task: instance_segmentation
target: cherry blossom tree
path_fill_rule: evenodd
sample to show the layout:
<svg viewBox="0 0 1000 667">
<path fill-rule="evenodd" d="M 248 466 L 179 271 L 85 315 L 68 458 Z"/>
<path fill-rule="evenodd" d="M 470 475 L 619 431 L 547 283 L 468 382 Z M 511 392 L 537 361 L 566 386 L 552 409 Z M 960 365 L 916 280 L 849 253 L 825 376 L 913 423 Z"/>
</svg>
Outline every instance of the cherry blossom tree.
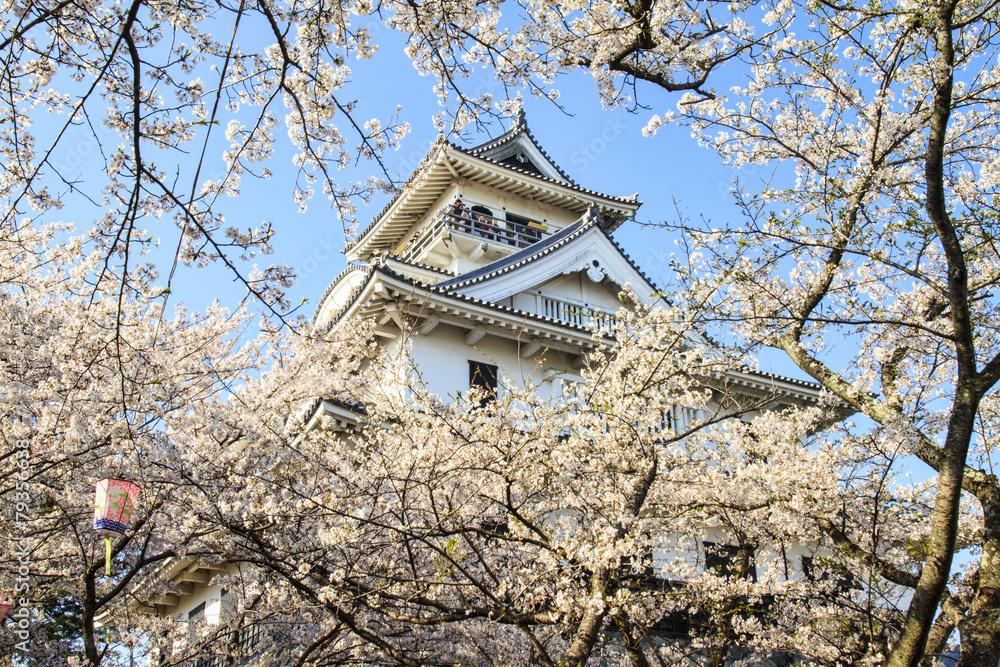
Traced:
<svg viewBox="0 0 1000 667">
<path fill-rule="evenodd" d="M 201 316 L 178 307 L 171 317 L 163 317 L 152 270 L 132 272 L 127 291 L 105 296 L 94 289 L 106 267 L 104 255 L 96 249 L 81 259 L 78 252 L 89 244 L 84 236 L 63 240 L 66 230 L 23 226 L 0 237 L 0 326 L 4 342 L 0 357 L 0 454 L 6 462 L 0 475 L 3 523 L 0 589 L 11 592 L 18 605 L 14 623 L 5 625 L 0 636 L 5 651 L 36 664 L 65 664 L 70 655 L 79 664 L 112 664 L 142 653 L 145 639 L 137 630 L 132 605 L 145 577 L 168 560 L 189 554 L 223 558 L 226 542 L 197 521 L 191 500 L 216 487 L 240 482 L 199 474 L 202 456 L 222 457 L 232 443 L 246 438 L 259 439 L 238 416 L 253 412 L 252 429 L 281 433 L 288 413 L 301 398 L 341 390 L 353 355 L 344 344 L 295 337 L 296 358 L 285 358 L 292 345 L 287 335 L 268 333 L 243 341 L 240 335 L 254 320 L 244 308 L 231 312 L 217 306 Z M 112 539 L 110 576 L 106 575 L 105 549 L 93 529 L 95 481 L 106 478 L 124 478 L 141 486 L 141 498 L 126 534 Z M 199 434 L 204 447 L 214 447 L 214 452 L 187 446 L 188 433 Z M 239 392 L 252 377 L 259 392 L 250 396 Z M 56 633 L 54 615 L 68 613 Z"/>
<path fill-rule="evenodd" d="M 644 665 L 691 661 L 722 666 L 735 650 L 759 657 L 780 651 L 825 659 L 830 664 L 858 664 L 865 656 L 860 646 L 844 648 L 838 627 L 853 618 L 859 627 L 882 609 L 842 609 L 831 581 L 790 578 L 781 545 L 820 539 L 815 515 L 840 513 L 847 499 L 841 483 L 845 449 L 801 446 L 827 412 L 822 406 L 781 414 L 770 409 L 777 398 L 734 392 L 720 377 L 741 362 L 697 342 L 690 309 L 621 311 L 614 345 L 591 354 L 582 383 L 567 387 L 562 401 L 541 400 L 514 375 L 495 401 L 482 403 L 482 394 L 443 398 L 428 394 L 406 352 L 372 359 L 356 429 L 326 423 L 289 437 L 255 441 L 242 457 L 206 457 L 208 477 L 242 482 L 205 490 L 199 522 L 229 536 L 228 553 L 250 567 L 257 577 L 232 616 L 236 624 L 251 618 L 272 634 L 258 660 L 310 664 L 495 665 L 576 665 L 600 658 L 611 664 Z M 725 572 L 706 567 L 702 543 L 708 531 L 716 531 L 738 544 L 733 567 Z M 223 639 L 231 628 L 208 628 L 197 655 L 227 655 Z M 703 416 L 683 428 L 670 425 L 677 408 L 703 409 Z M 180 664 L 193 654 L 173 648 L 165 637 L 161 664 Z M 667 642 L 656 628 L 668 620 L 686 626 Z M 185 439 L 199 449 L 204 435 L 189 433 Z M 733 418 L 759 411 L 752 426 Z M 777 478 L 768 465 L 784 468 L 786 475 Z M 920 517 L 897 526 L 912 531 Z"/>
<path fill-rule="evenodd" d="M 376 49 L 366 17 L 376 10 L 368 3 L 210 3 L 104 2 L 85 4 L 61 0 L 37 3 L 5 2 L 0 10 L 0 50 L 4 128 L 0 134 L 4 163 L 0 192 L 4 204 L 0 224 L 13 228 L 29 217 L 51 222 L 66 203 L 76 207 L 67 216 L 81 229 L 100 230 L 88 237 L 108 259 L 121 257 L 125 271 L 102 273 L 98 286 L 107 293 L 128 289 L 133 262 L 159 238 L 176 239 L 173 266 L 221 263 L 274 315 L 286 315 L 290 308 L 283 295 L 293 274 L 289 266 L 252 269 L 243 262 L 270 252 L 274 229 L 268 221 L 225 221 L 225 198 L 238 196 L 245 179 L 270 179 L 276 136 L 283 124 L 295 153 L 291 167 L 298 170 L 294 195 L 302 209 L 317 188 L 329 198 L 346 230 L 351 227 L 357 204 L 394 186 L 378 158 L 409 130 L 392 109 L 382 120 L 359 118 L 343 87 L 350 81 L 349 57 L 369 58 Z M 340 182 L 338 172 L 360 160 L 373 160 L 373 176 L 360 182 Z M 89 207 L 100 211 L 92 222 L 77 217 Z M 166 301 L 174 271 L 170 270 L 163 294 Z"/>
<path fill-rule="evenodd" d="M 511 384 L 498 402 L 481 407 L 478 394 L 451 401 L 426 394 L 407 356 L 385 357 L 365 347 L 358 332 L 337 330 L 321 338 L 268 332 L 243 344 L 237 333 L 251 322 L 246 310 L 162 316 L 153 271 L 131 278 L 132 290 L 108 298 L 94 291 L 95 276 L 106 270 L 103 253 L 77 256 L 86 238 L 61 239 L 62 230 L 24 227 L 4 238 L 3 288 L 3 456 L 14 463 L 0 479 L 6 521 L 16 529 L 3 535 L 2 586 L 14 591 L 22 565 L 27 568 L 30 643 L 17 650 L 39 664 L 133 664 L 154 654 L 164 666 L 230 651 L 234 629 L 254 624 L 274 633 L 258 663 L 289 658 L 305 664 L 579 664 L 598 658 L 641 665 L 710 655 L 720 665 L 734 645 L 755 652 L 815 650 L 822 625 L 800 623 L 832 605 L 824 582 L 787 582 L 776 565 L 753 580 L 754 547 L 803 540 L 816 531 L 795 502 L 807 479 L 822 510 L 841 507 L 838 462 L 829 448 L 805 457 L 801 445 L 823 411 L 816 409 L 759 422 L 752 434 L 731 417 L 769 407 L 774 397 L 734 394 L 717 378 L 740 363 L 698 341 L 691 309 L 622 311 L 615 346 L 601 348 L 589 360 L 584 383 L 568 388 L 563 402 L 540 402 L 534 388 Z M 174 619 L 139 613 L 157 591 L 157 570 L 168 560 L 187 557 L 241 563 L 240 598 L 232 615 L 182 648 L 173 643 L 180 629 Z M 105 576 L 104 550 L 91 529 L 94 480 L 124 476 L 143 488 L 138 511 L 126 534 L 113 540 L 111 576 Z M 317 395 L 364 406 L 357 432 L 327 427 L 303 431 L 296 417 Z M 699 542 L 710 528 L 734 536 L 740 547 L 734 572 L 704 571 Z M 655 639 L 654 626 L 670 613 L 696 618 L 694 637 L 670 644 Z M 48 636 L 41 609 L 77 608 L 76 634 Z M 675 407 L 708 408 L 703 418 L 684 430 L 670 428 Z M 761 469 L 761 455 L 790 471 L 781 486 Z M 6 626 L 0 639 L 7 648 L 21 644 L 18 626 Z M 840 635 L 824 649 L 838 657 Z M 387 385 L 386 377 L 411 378 L 403 385 Z"/>
<path fill-rule="evenodd" d="M 743 366 L 693 332 L 701 314 L 683 305 L 666 311 L 621 311 L 615 344 L 590 356 L 582 383 L 567 387 L 562 401 L 541 401 L 535 387 L 512 380 L 491 404 L 477 394 L 443 398 L 427 394 L 408 355 L 372 357 L 359 395 L 339 394 L 360 415 L 356 428 L 332 422 L 299 432 L 254 430 L 256 441 L 235 441 L 233 454 L 218 456 L 218 444 L 201 429 L 182 436 L 192 451 L 205 451 L 199 475 L 238 482 L 212 486 L 188 501 L 201 526 L 219 536 L 228 556 L 250 568 L 231 584 L 243 592 L 229 623 L 204 627 L 200 642 L 179 650 L 165 634 L 159 645 L 161 665 L 174 665 L 196 657 L 228 655 L 227 640 L 248 623 L 264 628 L 271 638 L 257 660 L 310 664 L 583 664 L 593 659 L 633 666 L 684 662 L 722 666 L 735 659 L 759 660 L 779 653 L 827 665 L 882 664 L 895 642 L 932 527 L 935 481 L 902 488 L 894 480 L 900 433 L 891 429 L 864 431 L 838 421 L 845 403 L 778 411 L 772 406 L 779 397 L 734 391 L 720 377 Z M 984 521 L 975 507 L 965 507 L 959 525 L 958 546 L 977 545 Z M 704 410 L 701 418 L 675 429 L 671 417 L 678 406 Z M 712 549 L 724 549 L 728 558 L 711 562 Z M 264 394 L 250 381 L 248 395 Z M 705 545 L 713 535 L 725 546 Z"/>
<path fill-rule="evenodd" d="M 913 549 L 920 562 L 902 570 L 880 554 L 876 544 L 861 545 L 829 528 L 840 549 L 913 591 L 904 621 L 891 639 L 887 664 L 914 666 L 938 650 L 957 627 L 963 665 L 996 664 L 1000 658 L 999 488 L 992 467 L 993 407 L 1000 357 L 995 341 L 997 135 L 997 2 L 967 1 L 845 3 L 784 1 L 763 3 L 678 3 L 654 2 L 573 4 L 521 3 L 523 23 L 504 29 L 496 16 L 504 8 L 478 6 L 491 33 L 483 40 L 463 13 L 444 31 L 427 29 L 415 7 L 407 26 L 420 64 L 446 81 L 458 60 L 485 62 L 510 84 L 547 89 L 558 74 L 583 68 L 592 73 L 603 100 L 610 105 L 639 107 L 644 91 L 680 93 L 674 108 L 649 118 L 648 133 L 670 122 L 684 124 L 732 165 L 772 165 L 774 176 L 760 185 L 741 183 L 736 192 L 745 216 L 737 223 L 681 224 L 691 249 L 685 293 L 715 300 L 719 318 L 747 341 L 783 349 L 794 363 L 871 421 L 872 457 L 916 457 L 934 476 L 930 531 Z M 976 568 L 955 576 L 964 493 L 973 499 L 984 524 L 975 541 Z"/>
<path fill-rule="evenodd" d="M 48 598 L 80 601 L 85 661 L 111 660 L 96 629 L 100 612 L 124 605 L 136 576 L 170 556 L 190 553 L 242 558 L 259 566 L 259 608 L 310 636 L 310 654 L 421 664 L 492 651 L 513 661 L 577 664 L 598 653 L 639 663 L 678 657 L 642 634 L 662 609 L 713 608 L 719 613 L 690 647 L 718 664 L 732 645 L 791 651 L 833 663 L 861 660 L 911 666 L 940 651 L 957 627 L 964 664 L 996 664 L 1000 658 L 1000 489 L 991 468 L 999 358 L 994 340 L 997 4 L 986 1 L 914 3 L 517 3 L 517 24 L 499 3 L 76 3 L 5 3 L 2 9 L 3 276 L 4 456 L 16 459 L 18 442 L 31 441 L 30 542 Z M 240 262 L 269 251 L 270 225 L 244 231 L 223 218 L 221 198 L 238 195 L 242 179 L 268 177 L 276 130 L 283 120 L 301 168 L 295 195 L 303 205 L 318 183 L 349 227 L 356 202 L 393 186 L 386 174 L 361 183 L 338 183 L 337 170 L 385 151 L 407 131 L 395 115 L 363 121 L 345 98 L 349 55 L 369 56 L 375 47 L 366 22 L 376 18 L 411 36 L 409 52 L 419 68 L 436 76 L 459 126 L 486 112 L 509 111 L 517 100 L 465 95 L 463 82 L 481 62 L 511 88 L 551 97 L 559 73 L 587 69 L 608 105 L 640 108 L 645 91 L 676 93 L 679 106 L 650 118 L 649 133 L 668 122 L 684 123 L 732 164 L 774 164 L 774 178 L 758 188 L 737 190 L 745 221 L 682 229 L 693 253 L 678 268 L 680 304 L 712 304 L 712 316 L 751 344 L 775 346 L 868 421 L 816 433 L 816 415 L 760 415 L 752 426 L 703 424 L 695 433 L 653 436 L 664 406 L 704 399 L 705 360 L 643 340 L 593 362 L 585 401 L 545 407 L 514 391 L 504 411 L 459 411 L 416 390 L 414 406 L 372 399 L 364 377 L 330 371 L 329 359 L 361 359 L 364 353 L 268 335 L 241 349 L 230 334 L 248 320 L 245 311 L 166 315 L 172 271 L 161 284 L 141 255 L 164 216 L 178 236 L 174 263 L 222 262 L 276 318 L 286 316 L 287 266 L 249 273 Z M 753 546 L 811 539 L 834 549 L 832 560 L 864 565 L 871 604 L 847 595 L 777 594 L 772 583 L 747 579 Z M 723 524 L 739 544 L 736 569 L 725 578 L 677 572 L 689 584 L 665 590 L 639 585 L 648 521 L 667 521 L 680 539 Z M 115 545 L 118 578 L 98 581 L 102 555 L 85 536 L 92 479 L 126 469 L 142 470 L 151 489 L 132 532 Z M 356 445 L 329 456 L 330 434 L 285 432 L 299 398 L 323 395 L 365 398 L 371 417 Z M 44 227 L 64 202 L 79 195 L 106 208 L 84 233 Z M 101 155 L 102 179 L 86 180 L 59 160 L 60 150 L 81 140 Z M 930 484 L 898 484 L 899 461 L 915 456 L 935 473 Z M 970 545 L 976 560 L 970 571 L 955 574 L 954 554 Z M 486 432 L 503 452 L 474 451 Z M 400 423 L 426 435 L 415 448 Z M 328 481 L 305 494 L 292 481 Z M 667 320 L 685 330 L 691 317 L 675 313 Z M 9 475 L 1 493 L 23 493 Z"/>
<path fill-rule="evenodd" d="M 351 24 L 372 12 L 371 6 L 237 4 L 59 2 L 4 3 L 0 11 L 3 170 L 0 176 L 0 325 L 3 329 L 0 424 L 3 460 L 22 467 L 4 467 L 0 491 L 4 499 L 3 588 L 22 593 L 33 613 L 71 611 L 68 633 L 53 633 L 43 617 L 30 618 L 31 641 L 7 632 L 2 639 L 5 649 L 20 643 L 32 660 L 63 664 L 69 654 L 89 665 L 122 659 L 145 643 L 129 606 L 151 569 L 185 553 L 226 557 L 225 542 L 195 524 L 191 490 L 239 482 L 200 476 L 198 456 L 214 455 L 187 447 L 178 433 L 199 433 L 220 452 L 250 434 L 237 416 L 254 410 L 253 429 L 281 431 L 298 397 L 337 393 L 353 357 L 334 344 L 269 331 L 291 321 L 284 293 L 292 276 L 289 267 L 248 268 L 248 261 L 270 252 L 273 227 L 225 220 L 224 199 L 239 195 L 242 180 L 267 178 L 279 121 L 285 122 L 299 172 L 294 195 L 302 207 L 317 188 L 329 197 L 347 228 L 357 204 L 392 186 L 384 173 L 360 183 L 338 182 L 337 171 L 359 159 L 377 159 L 407 131 L 393 112 L 380 120 L 359 118 L 341 90 L 351 76 L 344 60 L 373 53 L 369 29 Z M 245 304 L 196 314 L 168 304 L 177 264 L 222 263 L 273 319 L 261 335 Z M 104 577 L 104 555 L 90 528 L 96 479 L 125 476 L 140 484 L 144 492 L 130 532 L 113 542 L 113 575 Z M 147 253 L 158 251 L 157 237 L 167 237 L 174 264 L 161 280 Z M 238 394 L 238 390 L 269 367 L 275 370 L 260 394 Z M 81 164 L 72 158 L 95 155 L 97 170 Z M 80 219 L 86 207 L 100 211 L 95 220 Z"/>
</svg>

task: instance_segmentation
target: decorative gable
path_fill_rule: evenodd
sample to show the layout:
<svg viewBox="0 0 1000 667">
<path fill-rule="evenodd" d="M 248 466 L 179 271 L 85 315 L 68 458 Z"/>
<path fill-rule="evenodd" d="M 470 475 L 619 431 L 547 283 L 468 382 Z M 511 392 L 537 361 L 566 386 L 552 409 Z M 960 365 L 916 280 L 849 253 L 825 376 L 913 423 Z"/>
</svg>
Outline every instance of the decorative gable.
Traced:
<svg viewBox="0 0 1000 667">
<path fill-rule="evenodd" d="M 469 149 L 470 154 L 491 160 L 507 167 L 529 174 L 540 176 L 571 185 L 575 185 L 574 181 L 550 159 L 547 153 L 542 149 L 529 130 L 522 110 L 518 114 L 511 128 L 495 139 Z"/>
<path fill-rule="evenodd" d="M 438 284 L 438 289 L 494 303 L 511 299 L 514 307 L 544 314 L 540 304 L 529 308 L 525 300 L 529 294 L 532 302 L 539 295 L 564 296 L 571 301 L 575 298 L 567 291 L 574 282 L 580 305 L 607 300 L 607 295 L 613 292 L 617 302 L 617 292 L 626 284 L 631 284 L 638 298 L 651 303 L 658 299 L 655 287 L 601 228 L 598 217 L 588 217 L 552 236 L 550 240 L 456 278 Z"/>
</svg>

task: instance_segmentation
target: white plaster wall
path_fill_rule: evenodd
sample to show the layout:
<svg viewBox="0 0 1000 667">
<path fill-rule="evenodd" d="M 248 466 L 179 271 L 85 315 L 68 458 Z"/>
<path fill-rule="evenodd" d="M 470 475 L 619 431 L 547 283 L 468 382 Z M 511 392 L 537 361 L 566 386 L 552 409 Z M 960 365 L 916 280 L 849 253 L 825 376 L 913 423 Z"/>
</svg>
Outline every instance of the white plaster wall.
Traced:
<svg viewBox="0 0 1000 667">
<path fill-rule="evenodd" d="M 198 604 L 205 602 L 205 616 L 207 621 L 215 625 L 219 622 L 221 611 L 222 586 L 214 583 L 207 585 L 195 585 L 192 594 L 179 596 L 178 604 L 171 613 L 186 621 L 189 614 Z M 213 581 L 221 577 L 239 574 L 239 565 L 229 564 L 226 573 L 217 573 L 212 577 Z"/>
<path fill-rule="evenodd" d="M 206 602 L 206 619 L 208 616 L 208 608 L 211 602 L 221 600 L 222 587 L 214 584 L 206 586 L 196 586 L 191 595 L 182 595 L 174 613 L 186 622 L 188 616 L 193 609 L 202 602 Z"/>
<path fill-rule="evenodd" d="M 534 359 L 524 359 L 519 356 L 516 341 L 488 335 L 471 347 L 465 342 L 467 330 L 441 323 L 428 334 L 413 336 L 410 340 L 413 359 L 428 390 L 442 397 L 454 397 L 459 391 L 464 392 L 469 388 L 469 360 L 493 364 L 499 367 L 501 380 L 511 380 L 519 387 L 543 387 L 542 383 L 562 368 L 552 369 L 552 361 L 562 362 L 561 355 L 548 355 L 548 364 L 542 368 Z"/>
</svg>

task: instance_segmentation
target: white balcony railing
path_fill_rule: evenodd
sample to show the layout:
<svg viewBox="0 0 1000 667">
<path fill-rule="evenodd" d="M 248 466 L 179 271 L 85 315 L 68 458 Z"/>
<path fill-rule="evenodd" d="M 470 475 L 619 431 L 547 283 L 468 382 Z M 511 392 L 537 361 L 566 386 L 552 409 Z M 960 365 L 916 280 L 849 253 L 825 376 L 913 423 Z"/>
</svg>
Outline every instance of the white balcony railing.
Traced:
<svg viewBox="0 0 1000 667">
<path fill-rule="evenodd" d="M 539 302 L 539 313 L 557 320 L 580 326 L 587 326 L 596 321 L 598 328 L 613 326 L 617 321 L 616 316 L 610 312 L 571 302 L 567 300 L 540 295 L 538 298 Z"/>
</svg>

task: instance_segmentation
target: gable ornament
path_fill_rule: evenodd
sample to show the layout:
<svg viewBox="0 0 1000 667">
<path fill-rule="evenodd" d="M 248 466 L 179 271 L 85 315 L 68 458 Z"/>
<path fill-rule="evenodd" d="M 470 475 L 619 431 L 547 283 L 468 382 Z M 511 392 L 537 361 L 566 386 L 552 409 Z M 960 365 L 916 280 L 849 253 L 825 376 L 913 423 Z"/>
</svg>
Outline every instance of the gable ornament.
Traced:
<svg viewBox="0 0 1000 667">
<path fill-rule="evenodd" d="M 602 282 L 606 276 L 605 270 L 600 266 L 599 261 L 595 259 L 591 263 L 586 272 L 588 277 L 592 282 L 597 283 Z"/>
</svg>

